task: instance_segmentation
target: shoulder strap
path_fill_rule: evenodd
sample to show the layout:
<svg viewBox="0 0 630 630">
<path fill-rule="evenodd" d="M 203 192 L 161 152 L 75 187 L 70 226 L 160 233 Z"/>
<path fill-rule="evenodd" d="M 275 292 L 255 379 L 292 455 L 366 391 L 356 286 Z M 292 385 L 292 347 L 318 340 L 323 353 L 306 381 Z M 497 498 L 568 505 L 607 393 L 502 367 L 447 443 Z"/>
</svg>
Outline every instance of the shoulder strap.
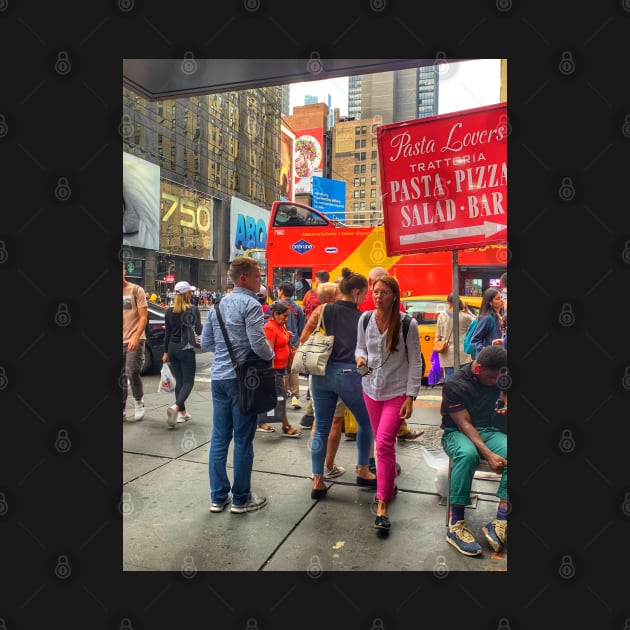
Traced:
<svg viewBox="0 0 630 630">
<path fill-rule="evenodd" d="M 402 326 L 403 330 L 403 336 L 404 340 L 405 352 L 408 359 L 407 342 L 407 335 L 409 330 L 411 319 L 410 315 L 405 314 L 403 318 Z"/>
<path fill-rule="evenodd" d="M 315 329 L 317 331 L 323 328 L 324 334 L 325 335 L 326 334 L 325 327 L 323 320 L 323 314 L 326 303 L 324 303 L 321 308 L 319 316 L 317 325 Z"/>
<path fill-rule="evenodd" d="M 227 347 L 233 364 L 235 369 L 238 369 L 238 366 L 231 343 L 228 336 L 223 319 L 221 315 L 220 308 L 220 304 L 216 304 L 215 309 L 216 315 L 220 325 L 225 341 Z"/>
<path fill-rule="evenodd" d="M 363 321 L 363 326 L 364 332 L 367 328 L 367 327 L 369 320 L 374 312 L 371 310 L 365 312 L 367 313 L 367 314 Z"/>
</svg>

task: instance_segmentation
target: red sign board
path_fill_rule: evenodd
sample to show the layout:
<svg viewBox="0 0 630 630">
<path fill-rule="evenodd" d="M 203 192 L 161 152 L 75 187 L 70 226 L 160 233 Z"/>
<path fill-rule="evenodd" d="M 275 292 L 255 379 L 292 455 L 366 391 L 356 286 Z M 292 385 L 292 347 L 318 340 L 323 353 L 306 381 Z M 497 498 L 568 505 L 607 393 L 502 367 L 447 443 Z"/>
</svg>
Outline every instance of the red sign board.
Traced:
<svg viewBox="0 0 630 630">
<path fill-rule="evenodd" d="M 500 104 L 382 126 L 377 129 L 387 255 L 391 256 L 409 253 L 460 249 L 507 243 L 507 105 Z"/>
</svg>

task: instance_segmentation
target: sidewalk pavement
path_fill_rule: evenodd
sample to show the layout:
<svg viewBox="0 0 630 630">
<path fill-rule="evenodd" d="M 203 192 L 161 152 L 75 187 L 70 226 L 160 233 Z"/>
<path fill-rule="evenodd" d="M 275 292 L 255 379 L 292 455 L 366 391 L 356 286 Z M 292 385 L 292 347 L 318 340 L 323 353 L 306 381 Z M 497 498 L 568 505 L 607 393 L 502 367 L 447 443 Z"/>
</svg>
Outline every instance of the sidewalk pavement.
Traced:
<svg viewBox="0 0 630 630">
<path fill-rule="evenodd" d="M 361 570 L 388 571 L 432 571 L 439 575 L 452 571 L 507 571 L 507 551 L 494 553 L 478 530 L 496 516 L 496 481 L 479 478 L 473 482 L 473 493 L 478 495 L 475 509 L 466 509 L 466 519 L 483 549 L 481 557 L 466 557 L 445 542 L 446 518 L 444 500 L 437 491 L 436 469 L 427 464 L 422 447 L 441 460 L 438 390 L 421 389 L 409 426 L 426 431 L 418 440 L 397 442 L 397 460 L 403 470 L 397 479 L 398 495 L 389 508 L 391 531 L 384 533 L 374 529 L 374 490 L 355 486 L 356 442 L 342 439 L 335 463 L 346 468 L 345 474 L 327 482 L 329 489 L 326 499 L 314 502 L 310 497 L 311 482 L 310 431 L 304 428 L 301 438 L 287 439 L 275 423 L 276 433 L 255 433 L 252 493 L 268 497 L 267 506 L 246 514 L 210 513 L 208 461 L 212 424 L 212 403 L 209 383 L 197 382 L 186 405 L 193 419 L 170 430 L 166 423 L 166 408 L 173 403 L 173 394 L 145 392 L 146 415 L 142 421 L 133 421 L 133 399 L 128 400 L 127 413 L 130 420 L 123 424 L 123 482 L 121 507 L 123 515 L 123 571 L 338 571 Z M 288 409 L 289 422 L 297 428 L 307 405 L 303 399 L 304 409 Z M 228 473 L 231 477 L 232 447 L 228 455 Z"/>
</svg>

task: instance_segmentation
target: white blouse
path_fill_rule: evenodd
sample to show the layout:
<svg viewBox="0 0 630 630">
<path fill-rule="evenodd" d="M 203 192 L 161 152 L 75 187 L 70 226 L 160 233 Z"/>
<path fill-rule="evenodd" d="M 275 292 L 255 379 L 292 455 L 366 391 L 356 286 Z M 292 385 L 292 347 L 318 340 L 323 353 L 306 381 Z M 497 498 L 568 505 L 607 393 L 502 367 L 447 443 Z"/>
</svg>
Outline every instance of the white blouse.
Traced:
<svg viewBox="0 0 630 630">
<path fill-rule="evenodd" d="M 407 352 L 405 353 L 402 324 L 404 313 L 401 313 L 401 325 L 396 352 L 387 352 L 386 347 L 387 330 L 381 334 L 378 329 L 374 312 L 370 318 L 366 329 L 364 331 L 364 320 L 369 311 L 362 314 L 358 322 L 357 337 L 357 345 L 355 351 L 355 358 L 364 357 L 373 371 L 361 379 L 364 393 L 374 400 L 387 400 L 400 395 L 407 395 L 416 398 L 421 386 L 422 370 L 418 329 L 417 321 L 412 317 L 406 340 Z"/>
</svg>

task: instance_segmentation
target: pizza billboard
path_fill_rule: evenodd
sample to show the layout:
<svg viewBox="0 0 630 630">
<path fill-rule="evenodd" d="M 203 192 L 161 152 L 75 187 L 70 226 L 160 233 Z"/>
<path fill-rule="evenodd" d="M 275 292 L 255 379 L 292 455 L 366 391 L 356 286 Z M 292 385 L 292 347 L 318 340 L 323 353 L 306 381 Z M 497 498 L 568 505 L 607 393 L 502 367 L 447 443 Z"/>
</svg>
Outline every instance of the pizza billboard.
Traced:
<svg viewBox="0 0 630 630">
<path fill-rule="evenodd" d="M 377 138 L 381 178 L 381 188 L 387 252 L 388 256 L 419 252 L 454 250 L 498 244 L 507 244 L 507 146 L 508 124 L 506 103 L 499 104 L 377 127 Z"/>
</svg>

